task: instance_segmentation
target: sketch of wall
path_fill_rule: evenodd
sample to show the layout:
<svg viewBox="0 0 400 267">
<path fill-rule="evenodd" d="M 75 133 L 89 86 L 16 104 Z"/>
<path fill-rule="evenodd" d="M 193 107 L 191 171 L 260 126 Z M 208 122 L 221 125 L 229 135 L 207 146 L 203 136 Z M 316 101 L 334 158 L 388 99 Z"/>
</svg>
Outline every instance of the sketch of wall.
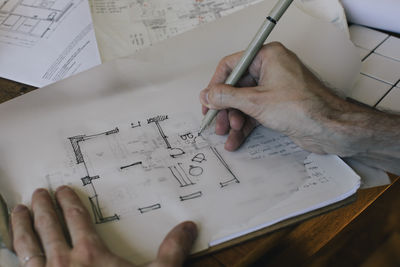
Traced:
<svg viewBox="0 0 400 267">
<path fill-rule="evenodd" d="M 34 45 L 36 41 L 49 35 L 58 25 L 63 18 L 73 6 L 78 4 L 79 0 L 6 0 L 0 0 L 0 41 L 18 45 L 30 46 Z"/>
<path fill-rule="evenodd" d="M 178 182 L 180 186 L 181 187 L 190 186 L 196 184 L 192 182 L 190 178 L 182 167 L 182 163 L 178 163 L 177 165 L 168 167 L 171 172 L 171 173 Z"/>
<path fill-rule="evenodd" d="M 241 182 L 239 180 L 231 170 L 230 168 L 221 155 L 217 150 L 215 147 L 210 147 L 211 150 L 214 154 L 219 160 L 221 163 L 231 175 L 230 179 L 226 180 L 227 181 L 220 182 L 221 187 L 224 187 L 229 185 L 232 183 L 237 183 Z"/>
<path fill-rule="evenodd" d="M 240 183 L 239 180 L 217 149 L 209 144 L 203 137 L 193 133 L 183 121 L 167 115 L 158 115 L 147 119 L 137 121 L 116 127 L 111 130 L 90 135 L 77 135 L 68 138 L 72 148 L 76 164 L 83 167 L 82 185 L 89 191 L 89 200 L 95 223 L 104 223 L 118 220 L 122 217 L 117 199 L 111 209 L 108 204 L 109 199 L 115 199 L 119 196 L 113 196 L 112 190 L 113 184 L 125 184 L 128 194 L 141 194 L 140 203 L 132 202 L 133 208 L 125 208 L 143 215 L 154 212 L 165 207 L 161 198 L 157 198 L 157 192 L 152 192 L 152 188 L 160 186 L 161 181 L 177 189 L 174 198 L 179 203 L 199 198 L 207 194 L 203 189 L 202 184 L 206 181 L 213 183 L 216 190 Z"/>
<path fill-rule="evenodd" d="M 119 215 L 115 214 L 108 216 L 103 215 L 99 200 L 99 196 L 96 190 L 93 180 L 101 179 L 99 175 L 92 176 L 89 172 L 89 170 L 85 161 L 80 147 L 80 143 L 97 137 L 102 135 L 106 135 L 115 134 L 119 132 L 119 128 L 115 128 L 115 129 L 101 133 L 92 135 L 80 135 L 67 138 L 70 140 L 75 156 L 77 164 L 83 164 L 85 171 L 87 175 L 81 179 L 83 186 L 90 186 L 92 190 L 92 195 L 88 196 L 90 203 L 91 207 L 94 217 L 95 223 L 98 224 L 116 220 L 119 220 Z"/>
</svg>

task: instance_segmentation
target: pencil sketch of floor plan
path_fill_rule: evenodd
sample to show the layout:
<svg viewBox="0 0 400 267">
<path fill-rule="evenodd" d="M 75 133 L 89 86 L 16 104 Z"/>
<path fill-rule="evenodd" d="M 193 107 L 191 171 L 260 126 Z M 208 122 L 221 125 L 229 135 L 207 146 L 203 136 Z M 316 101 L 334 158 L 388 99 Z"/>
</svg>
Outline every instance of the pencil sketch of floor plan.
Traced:
<svg viewBox="0 0 400 267">
<path fill-rule="evenodd" d="M 24 46 L 33 46 L 39 39 L 48 37 L 55 29 L 58 25 L 73 7 L 78 5 L 79 0 L 53 0 L 49 1 L 45 0 L 0 0 L 0 41 L 6 43 Z"/>
<path fill-rule="evenodd" d="M 161 194 L 164 185 L 175 188 L 175 193 L 169 196 L 179 203 L 198 200 L 204 196 L 203 183 L 212 183 L 214 187 L 222 190 L 240 183 L 239 179 L 220 153 L 217 148 L 209 144 L 203 137 L 198 135 L 193 126 L 188 124 L 185 119 L 167 115 L 159 115 L 117 126 L 105 131 L 88 135 L 84 134 L 76 135 L 68 138 L 75 158 L 75 164 L 81 168 L 81 185 L 87 190 L 89 202 L 95 223 L 100 224 L 119 220 L 127 212 L 142 214 L 153 212 L 162 208 L 165 203 L 166 194 Z M 133 207 L 128 211 L 122 207 L 122 198 L 128 198 L 135 199 Z M 123 184 L 124 188 L 116 188 L 116 184 Z"/>
</svg>

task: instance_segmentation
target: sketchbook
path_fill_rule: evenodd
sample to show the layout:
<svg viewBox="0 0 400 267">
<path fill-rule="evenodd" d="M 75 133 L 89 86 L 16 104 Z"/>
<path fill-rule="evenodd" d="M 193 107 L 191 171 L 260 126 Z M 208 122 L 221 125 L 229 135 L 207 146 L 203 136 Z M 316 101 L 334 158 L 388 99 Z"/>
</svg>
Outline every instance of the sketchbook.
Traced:
<svg viewBox="0 0 400 267">
<path fill-rule="evenodd" d="M 360 179 L 341 159 L 333 155 L 313 155 L 299 148 L 288 137 L 262 127 L 257 128 L 238 152 L 227 152 L 222 148 L 226 137 L 213 135 L 211 128 L 198 137 L 197 132 L 202 118 L 198 94 L 207 84 L 220 58 L 229 53 L 243 49 L 263 19 L 264 10 L 269 10 L 269 2 L 264 2 L 140 52 L 131 57 L 112 61 L 85 72 L 1 104 L 0 109 L 1 140 L 0 145 L 0 192 L 12 207 L 20 202 L 29 204 L 32 192 L 38 187 L 45 187 L 52 191 L 59 185 L 66 184 L 74 188 L 90 212 L 99 233 L 113 252 L 138 264 L 146 262 L 154 258 L 161 240 L 174 225 L 185 220 L 192 220 L 197 223 L 200 233 L 193 249 L 195 253 L 293 217 L 336 203 L 354 194 L 360 185 Z M 292 6 L 278 24 L 270 40 L 279 40 L 296 52 L 305 63 L 330 85 L 342 91 L 351 86 L 353 79 L 359 71 L 359 58 L 357 50 L 345 36 L 331 24 L 318 22 Z"/>
</svg>

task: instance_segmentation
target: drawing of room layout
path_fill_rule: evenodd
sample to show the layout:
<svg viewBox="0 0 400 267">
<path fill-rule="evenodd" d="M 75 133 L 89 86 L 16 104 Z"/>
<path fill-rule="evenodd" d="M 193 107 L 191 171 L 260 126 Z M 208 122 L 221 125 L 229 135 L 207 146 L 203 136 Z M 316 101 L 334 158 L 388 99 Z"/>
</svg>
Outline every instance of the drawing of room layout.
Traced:
<svg viewBox="0 0 400 267">
<path fill-rule="evenodd" d="M 57 25 L 77 1 L 75 0 L 0 0 L 0 41 L 15 45 L 31 46 L 35 44 L 36 41 L 49 35 L 57 26 Z"/>
<path fill-rule="evenodd" d="M 205 184 L 210 185 L 217 190 L 225 190 L 229 187 L 241 183 L 237 177 L 216 147 L 210 146 L 202 136 L 198 136 L 182 119 L 171 118 L 167 115 L 158 115 L 149 118 L 111 128 L 109 130 L 89 135 L 76 135 L 68 138 L 74 155 L 76 165 L 80 167 L 81 184 L 88 194 L 88 198 L 95 223 L 100 224 L 120 220 L 124 213 L 146 214 L 163 208 L 166 198 L 171 199 L 178 204 L 195 200 L 199 200 L 207 194 L 204 190 Z"/>
</svg>

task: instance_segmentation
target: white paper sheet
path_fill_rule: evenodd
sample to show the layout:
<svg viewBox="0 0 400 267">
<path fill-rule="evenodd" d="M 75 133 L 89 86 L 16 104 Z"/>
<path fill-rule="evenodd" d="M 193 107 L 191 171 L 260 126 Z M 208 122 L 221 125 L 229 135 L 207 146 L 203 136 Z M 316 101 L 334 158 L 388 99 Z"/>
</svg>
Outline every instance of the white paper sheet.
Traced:
<svg viewBox="0 0 400 267">
<path fill-rule="evenodd" d="M 347 34 L 349 38 L 349 34 L 347 20 L 344 11 L 343 7 L 339 1 L 340 0 L 298 0 L 294 3 L 304 11 L 312 16 L 331 23 Z"/>
<path fill-rule="evenodd" d="M 240 1 L 216 0 L 191 1 L 181 0 L 165 1 L 161 0 L 139 1 L 91 0 L 90 3 L 93 20 L 100 51 L 103 61 L 107 61 L 124 56 L 128 56 L 139 50 L 155 44 L 161 41 L 217 19 L 237 11 L 248 6 L 261 2 L 261 0 L 244 0 Z M 294 2 L 305 12 L 317 18 L 331 23 L 348 35 L 347 21 L 342 7 L 338 0 L 298 0 Z M 264 10 L 264 18 L 267 14 L 269 10 Z M 278 1 L 268 1 L 274 3 Z"/>
<path fill-rule="evenodd" d="M 101 63 L 93 28 L 88 3 L 82 0 L 28 1 L 21 1 L 11 0 L 9 1 L 0 1 L 1 6 L 0 23 L 0 76 L 5 78 L 39 87 L 49 84 L 95 66 Z"/>
<path fill-rule="evenodd" d="M 353 159 L 345 159 L 345 161 L 361 178 L 361 184 L 360 189 L 364 189 L 374 187 L 391 184 L 390 183 L 390 179 L 387 173 L 383 170 L 368 166 Z"/>
<path fill-rule="evenodd" d="M 211 136 L 198 147 L 191 143 L 189 133 L 198 128 L 201 118 L 198 93 L 208 82 L 219 59 L 226 54 L 244 48 L 262 20 L 262 15 L 270 4 L 265 2 L 140 52 L 133 57 L 110 62 L 83 73 L 9 101 L 0 105 L 0 122 L 2 126 L 0 149 L 0 191 L 12 206 L 19 202 L 29 203 L 32 191 L 40 185 L 53 189 L 60 184 L 68 184 L 74 187 L 92 213 L 93 221 L 100 220 L 96 227 L 111 249 L 118 254 L 139 263 L 153 258 L 160 240 L 172 226 L 186 219 L 197 221 L 201 233 L 195 247 L 195 252 L 208 247 L 209 243 L 225 239 L 250 229 L 342 199 L 355 191 L 359 184 L 359 177 L 336 157 L 319 157 L 305 164 L 318 164 L 319 172 L 309 176 L 304 166 L 308 153 L 300 150 L 285 137 L 261 128 L 241 151 L 234 153 L 223 151 L 221 139 Z M 317 22 L 292 6 L 276 28 L 272 38 L 281 41 L 293 50 L 327 82 L 339 89 L 349 88 L 353 78 L 359 71 L 357 51 L 341 32 L 331 25 Z M 99 190 L 100 205 L 94 208 L 89 197 L 93 197 L 92 184 Z M 210 162 L 196 162 L 194 151 L 205 154 Z M 185 151 L 184 157 L 172 158 L 170 152 L 179 154 L 178 146 Z M 261 138 L 264 142 L 259 152 L 256 145 Z M 160 115 L 169 117 L 158 117 L 159 127 L 152 118 Z M 193 176 L 190 183 L 186 178 L 185 173 Z M 83 150 L 77 150 L 78 139 Z M 199 171 L 198 166 L 203 167 L 204 175 Z M 113 184 L 113 179 L 125 182 Z M 327 165 L 335 166 L 335 173 Z M 267 140 L 273 140 L 271 148 Z M 182 163 L 173 161 L 182 158 Z M 221 32 L 227 36 L 221 39 Z"/>
<path fill-rule="evenodd" d="M 161 0 L 156 0 L 142 1 L 136 0 L 130 1 L 100 0 L 91 0 L 90 3 L 94 26 L 101 54 L 103 61 L 107 61 L 117 58 L 130 55 L 139 50 L 155 44 L 159 42 L 234 12 L 252 4 L 260 2 L 262 0 L 245 0 L 239 1 L 217 0 L 205 0 L 201 1 L 189 0 L 172 0 L 167 1 Z"/>
</svg>

